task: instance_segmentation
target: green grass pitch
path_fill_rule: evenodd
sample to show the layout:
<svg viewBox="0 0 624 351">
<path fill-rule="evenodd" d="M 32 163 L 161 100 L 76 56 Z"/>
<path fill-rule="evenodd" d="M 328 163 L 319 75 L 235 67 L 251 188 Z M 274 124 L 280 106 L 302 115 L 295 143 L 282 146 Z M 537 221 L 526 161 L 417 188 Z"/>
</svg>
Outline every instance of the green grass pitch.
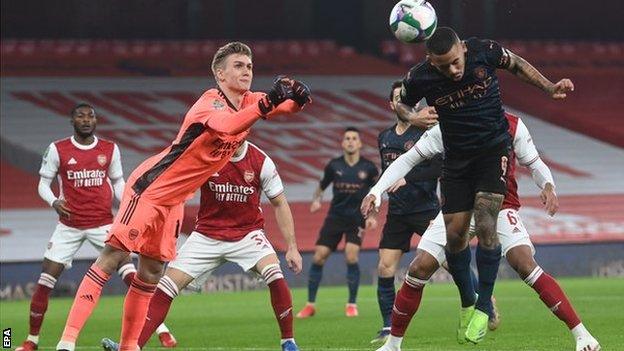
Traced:
<svg viewBox="0 0 624 351">
<path fill-rule="evenodd" d="M 488 333 L 485 341 L 478 345 L 458 345 L 454 337 L 459 302 L 455 286 L 448 284 L 432 284 L 426 288 L 421 307 L 411 324 L 403 344 L 405 350 L 574 350 L 574 342 L 566 327 L 544 307 L 534 292 L 520 281 L 498 281 L 495 292 L 503 321 L 497 331 Z M 278 331 L 269 302 L 268 290 L 247 292 L 180 296 L 175 300 L 166 322 L 180 343 L 177 350 L 278 350 Z M 317 315 L 309 319 L 295 321 L 296 338 L 301 350 L 376 350 L 369 342 L 381 325 L 374 286 L 361 286 L 358 303 L 361 316 L 356 318 L 344 317 L 344 308 L 347 292 L 347 287 L 320 287 L 317 303 Z M 624 350 L 624 279 L 561 279 L 560 281 L 587 327 L 601 342 L 603 350 Z M 104 297 L 80 336 L 78 350 L 96 350 L 102 337 L 119 338 L 122 297 Z M 61 333 L 71 299 L 51 299 L 41 335 L 40 349 L 52 350 Z M 29 301 L 0 302 L 0 323 L 2 328 L 12 327 L 14 348 L 26 337 Z M 306 289 L 294 289 L 294 311 L 302 307 L 306 298 Z M 154 337 L 146 349 L 156 349 L 158 344 Z"/>
</svg>

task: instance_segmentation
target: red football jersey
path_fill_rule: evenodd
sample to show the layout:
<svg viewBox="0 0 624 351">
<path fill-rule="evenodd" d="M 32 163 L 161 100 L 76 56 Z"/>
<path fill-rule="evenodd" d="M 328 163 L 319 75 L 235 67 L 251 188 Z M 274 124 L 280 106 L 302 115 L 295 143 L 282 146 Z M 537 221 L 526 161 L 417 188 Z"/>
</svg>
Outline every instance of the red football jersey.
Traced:
<svg viewBox="0 0 624 351">
<path fill-rule="evenodd" d="M 113 162 L 113 158 L 119 158 L 119 150 L 113 142 L 96 138 L 91 145 L 79 145 L 72 137 L 53 142 L 49 147 L 44 156 L 40 172 L 41 177 L 52 178 L 57 177 L 60 191 L 59 198 L 65 200 L 72 214 L 69 218 L 61 217 L 60 222 L 71 227 L 81 229 L 92 228 L 112 223 L 113 216 L 111 211 L 113 194 L 110 178 L 116 179 L 122 176 L 120 161 Z"/>
<path fill-rule="evenodd" d="M 512 146 L 507 164 L 507 191 L 502 205 L 502 209 L 514 209 L 519 210 L 520 206 L 521 206 L 517 190 L 518 189 L 517 180 L 515 176 L 516 162 L 516 155 L 515 150 Z M 512 141 L 515 141 L 519 118 L 512 114 L 506 112 L 505 115 L 508 121 L 509 127 L 509 134 L 511 135 Z"/>
<path fill-rule="evenodd" d="M 269 198 L 273 198 L 283 193 L 283 185 L 272 160 L 261 150 L 256 146 L 247 142 L 241 155 L 233 158 L 221 169 L 210 177 L 207 182 L 202 185 L 201 192 L 200 208 L 198 213 L 195 231 L 217 240 L 226 241 L 238 241 L 252 231 L 264 228 L 264 218 L 260 206 L 261 190 Z"/>
<path fill-rule="evenodd" d="M 518 210 L 520 207 L 520 200 L 517 192 L 518 186 L 515 171 L 518 162 L 525 166 L 529 166 L 540 159 L 539 154 L 534 144 L 528 129 L 521 119 L 509 113 L 505 113 L 509 123 L 509 132 L 512 137 L 513 142 L 513 146 L 508 163 L 507 193 L 502 208 L 509 208 Z"/>
</svg>

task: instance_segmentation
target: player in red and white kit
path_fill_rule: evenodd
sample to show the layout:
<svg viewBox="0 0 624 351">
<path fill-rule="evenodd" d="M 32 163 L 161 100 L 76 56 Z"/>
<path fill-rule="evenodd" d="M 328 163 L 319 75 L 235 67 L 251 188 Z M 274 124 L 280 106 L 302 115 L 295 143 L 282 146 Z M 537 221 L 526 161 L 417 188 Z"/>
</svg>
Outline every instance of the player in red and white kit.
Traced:
<svg viewBox="0 0 624 351">
<path fill-rule="evenodd" d="M 195 280 L 203 280 L 219 267 L 229 261 L 237 264 L 245 271 L 253 271 L 261 276 L 269 287 L 272 304 L 281 333 L 282 350 L 297 350 L 293 334 L 292 301 L 289 289 L 280 267 L 278 258 L 271 244 L 264 235 L 264 218 L 260 205 L 261 192 L 265 194 L 273 207 L 280 230 L 287 243 L 286 260 L 289 267 L 296 273 L 301 272 L 302 260 L 296 245 L 293 220 L 281 180 L 273 162 L 265 153 L 252 143 L 245 142 L 237 151 L 226 166 L 211 176 L 201 188 L 201 202 L 194 231 L 178 252 L 177 258 L 169 264 L 164 277 L 160 280 L 156 291 L 150 302 L 147 319 L 138 342 L 139 347 L 143 348 L 160 323 L 164 321 L 173 300 L 181 290 Z M 120 346 L 109 339 L 102 339 L 104 350 L 117 351 Z"/>
<path fill-rule="evenodd" d="M 66 268 L 70 268 L 75 255 L 86 240 L 101 251 L 113 218 L 111 211 L 114 196 L 120 201 L 125 184 L 118 146 L 112 142 L 97 138 L 94 134 L 97 122 L 96 112 L 91 105 L 83 103 L 75 106 L 71 111 L 70 122 L 74 130 L 73 136 L 51 143 L 43 155 L 38 188 L 39 195 L 59 214 L 59 222 L 47 245 L 42 265 L 42 271 L 31 300 L 28 338 L 15 350 L 22 351 L 37 350 L 40 330 L 48 304 L 49 296 L 61 274 Z M 129 258 L 121 262 L 117 271 L 126 284 L 130 284 L 136 271 Z M 56 177 L 60 192 L 58 198 L 53 192 L 50 185 Z M 169 333 L 163 325 L 159 331 Z"/>
<path fill-rule="evenodd" d="M 160 153 L 147 159 L 135 169 L 128 179 L 118 214 L 115 218 L 103 251 L 87 273 L 78 290 L 57 349 L 73 351 L 80 332 L 98 302 L 103 287 L 118 264 L 127 258 L 130 252 L 136 252 L 139 256 L 138 271 L 125 298 L 122 318 L 120 346 L 121 350 L 135 351 L 148 309 L 149 302 L 163 273 L 165 263 L 175 258 L 177 238 L 183 215 L 184 202 L 192 196 L 210 176 L 222 168 L 248 135 L 251 127 L 258 120 L 285 113 L 297 113 L 310 99 L 310 92 L 305 84 L 285 77 L 278 77 L 268 93 L 250 92 L 253 75 L 252 53 L 248 46 L 239 42 L 231 42 L 218 49 L 213 58 L 212 69 L 218 88 L 208 89 L 188 111 L 174 141 Z"/>
<path fill-rule="evenodd" d="M 548 215 L 552 216 L 558 211 L 558 200 L 554 190 L 555 186 L 550 170 L 541 159 L 528 130 L 521 119 L 507 112 L 506 114 L 513 143 L 513 149 L 507 164 L 507 193 L 497 219 L 497 230 L 502 248 L 502 255 L 506 257 L 510 265 L 528 285 L 534 289 L 548 309 L 567 325 L 575 339 L 577 351 L 600 351 L 600 345 L 584 326 L 567 297 L 555 279 L 541 269 L 534 258 L 534 247 L 518 213 L 520 206 L 515 175 L 516 160 L 529 169 L 536 184 L 542 191 L 540 195 Z M 425 284 L 446 259 L 444 251 L 446 243 L 445 225 L 442 216 L 438 216 L 426 231 L 419 243 L 415 259 L 411 262 L 410 267 L 400 291 L 397 295 L 393 309 L 391 335 L 385 344 L 377 351 L 398 351 L 409 322 L 418 309 Z M 381 194 L 417 164 L 444 152 L 442 136 L 439 126 L 435 126 L 423 135 L 413 148 L 398 159 L 389 167 L 363 202 L 362 210 L 367 212 L 380 205 Z M 470 320 L 470 315 L 474 310 L 474 305 L 460 311 L 460 320 Z M 471 222 L 469 232 L 474 234 L 474 217 Z M 465 330 L 458 330 L 458 336 L 464 336 Z"/>
</svg>

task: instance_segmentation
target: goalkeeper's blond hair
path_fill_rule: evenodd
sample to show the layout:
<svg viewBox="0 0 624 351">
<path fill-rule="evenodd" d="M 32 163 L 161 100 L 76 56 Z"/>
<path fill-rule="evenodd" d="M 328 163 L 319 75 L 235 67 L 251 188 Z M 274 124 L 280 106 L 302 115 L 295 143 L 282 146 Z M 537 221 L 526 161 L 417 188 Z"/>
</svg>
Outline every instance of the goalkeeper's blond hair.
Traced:
<svg viewBox="0 0 624 351">
<path fill-rule="evenodd" d="M 214 76 L 216 76 L 217 69 L 223 68 L 224 63 L 227 57 L 233 54 L 240 54 L 245 55 L 252 59 L 252 52 L 249 46 L 241 42 L 231 42 L 219 48 L 215 54 L 212 61 L 211 68 Z"/>
</svg>

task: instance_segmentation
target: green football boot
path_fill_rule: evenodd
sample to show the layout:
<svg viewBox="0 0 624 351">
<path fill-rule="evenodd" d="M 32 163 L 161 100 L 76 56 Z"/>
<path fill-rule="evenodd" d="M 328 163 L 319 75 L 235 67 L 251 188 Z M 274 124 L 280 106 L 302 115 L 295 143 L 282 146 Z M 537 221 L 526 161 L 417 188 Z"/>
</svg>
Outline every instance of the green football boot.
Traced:
<svg viewBox="0 0 624 351">
<path fill-rule="evenodd" d="M 465 339 L 470 342 L 476 344 L 483 340 L 487 332 L 488 328 L 488 322 L 489 318 L 488 314 L 477 309 L 476 308 L 465 332 Z"/>
<path fill-rule="evenodd" d="M 465 333 L 475 311 L 475 306 L 473 305 L 468 307 L 463 307 L 460 309 L 459 320 L 459 325 L 457 331 L 457 339 L 458 343 L 462 344 L 466 343 Z"/>
</svg>

